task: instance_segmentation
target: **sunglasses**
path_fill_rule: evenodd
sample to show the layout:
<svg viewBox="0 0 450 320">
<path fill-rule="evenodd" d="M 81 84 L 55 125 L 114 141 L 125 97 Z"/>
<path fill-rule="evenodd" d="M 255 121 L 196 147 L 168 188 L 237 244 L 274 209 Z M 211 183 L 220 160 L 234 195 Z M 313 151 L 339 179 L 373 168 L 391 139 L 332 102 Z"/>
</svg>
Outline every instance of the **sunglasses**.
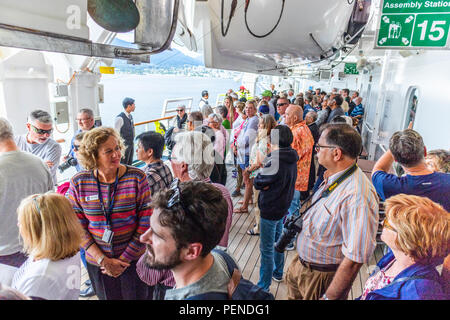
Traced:
<svg viewBox="0 0 450 320">
<path fill-rule="evenodd" d="M 319 152 L 321 148 L 338 148 L 334 146 L 322 146 L 317 144 L 315 147 L 316 152 Z"/>
<path fill-rule="evenodd" d="M 174 191 L 167 204 L 167 208 L 172 208 L 177 205 L 181 208 L 183 213 L 185 217 L 186 216 L 188 211 L 184 204 L 183 203 L 181 197 L 181 192 L 179 186 L 179 179 L 174 179 L 169 188 L 169 190 L 170 190 Z M 194 214 L 191 213 L 190 217 L 194 220 L 195 224 L 204 232 L 202 225 L 197 219 Z"/>
<path fill-rule="evenodd" d="M 180 112 L 184 111 L 184 109 L 178 109 L 175 111 Z"/>
<path fill-rule="evenodd" d="M 80 147 L 80 145 L 75 145 L 74 143 L 73 148 L 73 150 L 76 151 L 78 151 Z"/>
<path fill-rule="evenodd" d="M 287 103 L 280 103 L 275 106 L 283 106 L 289 104 Z"/>
<path fill-rule="evenodd" d="M 383 228 L 386 228 L 396 232 L 395 228 L 392 227 L 389 223 L 387 218 L 386 217 L 383 221 Z"/>
<path fill-rule="evenodd" d="M 42 129 L 40 129 L 31 124 L 30 124 L 33 129 L 35 133 L 40 134 L 38 135 L 48 134 L 50 135 L 53 131 L 53 129 L 46 130 Z"/>
</svg>

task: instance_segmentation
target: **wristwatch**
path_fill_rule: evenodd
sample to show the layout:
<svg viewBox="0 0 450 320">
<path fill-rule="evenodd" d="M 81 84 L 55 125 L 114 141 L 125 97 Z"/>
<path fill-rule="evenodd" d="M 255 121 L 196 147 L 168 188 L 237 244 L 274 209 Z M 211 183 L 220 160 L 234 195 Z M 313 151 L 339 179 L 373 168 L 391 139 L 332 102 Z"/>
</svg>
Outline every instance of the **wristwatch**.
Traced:
<svg viewBox="0 0 450 320">
<path fill-rule="evenodd" d="M 97 262 L 98 265 L 101 265 L 102 261 L 104 260 L 105 256 L 103 253 L 102 256 L 99 257 L 96 262 Z"/>
</svg>

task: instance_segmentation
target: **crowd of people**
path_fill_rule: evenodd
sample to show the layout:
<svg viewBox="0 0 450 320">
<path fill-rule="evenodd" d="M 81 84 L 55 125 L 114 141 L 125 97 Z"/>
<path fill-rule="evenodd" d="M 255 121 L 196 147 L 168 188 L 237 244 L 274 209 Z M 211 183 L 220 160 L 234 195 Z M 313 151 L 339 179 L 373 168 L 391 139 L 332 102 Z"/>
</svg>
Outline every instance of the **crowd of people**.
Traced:
<svg viewBox="0 0 450 320">
<path fill-rule="evenodd" d="M 164 135 L 150 130 L 135 137 L 132 113 L 135 109 L 135 99 L 125 98 L 122 103 L 124 111 L 116 117 L 114 129 L 94 124 L 94 112 L 88 108 L 80 109 L 77 115 L 79 130 L 74 134 L 69 153 L 61 158 L 61 147 L 51 136 L 53 125 L 50 113 L 37 109 L 28 115 L 27 134 L 15 137 L 10 122 L 0 117 L 0 299 L 76 299 L 96 294 L 100 300 L 203 299 L 229 299 L 237 294 L 229 291 L 242 279 L 235 260 L 227 250 L 234 215 L 253 214 L 254 223 L 246 234 L 259 237 L 260 251 L 259 281 L 247 292 L 238 285 L 240 298 L 264 297 L 274 299 L 269 292 L 272 281 L 286 283 L 288 300 L 346 300 L 361 266 L 370 260 L 376 247 L 380 221 L 380 202 L 386 203 L 381 238 L 386 246 L 386 253 L 364 286 L 360 300 L 448 299 L 450 219 L 450 198 L 449 151 L 443 150 L 427 151 L 420 134 L 410 128 L 395 133 L 390 140 L 389 150 L 376 162 L 370 179 L 356 164 L 364 147 L 360 133 L 364 114 L 363 100 L 356 91 L 334 89 L 328 93 L 320 89 L 297 93 L 292 89 L 278 92 L 273 85 L 255 98 L 243 86 L 236 92 L 230 89 L 220 106 L 210 106 L 206 89 L 197 109 L 190 112 L 181 104 Z M 61 161 L 74 165 L 77 172 L 66 184 L 57 186 L 56 171 Z M 286 272 L 284 250 L 297 250 Z M 90 277 L 81 293 L 81 263 Z M 391 173 L 394 161 L 398 163 L 406 174 L 400 177 Z M 226 189 L 228 179 L 236 179 L 235 190 Z M 133 166 L 133 155 L 145 165 L 140 168 Z M 232 197 L 243 197 L 240 205 L 234 208 Z M 168 161 L 162 161 L 165 147 L 169 152 Z M 443 264 L 442 273 L 435 268 Z"/>
</svg>

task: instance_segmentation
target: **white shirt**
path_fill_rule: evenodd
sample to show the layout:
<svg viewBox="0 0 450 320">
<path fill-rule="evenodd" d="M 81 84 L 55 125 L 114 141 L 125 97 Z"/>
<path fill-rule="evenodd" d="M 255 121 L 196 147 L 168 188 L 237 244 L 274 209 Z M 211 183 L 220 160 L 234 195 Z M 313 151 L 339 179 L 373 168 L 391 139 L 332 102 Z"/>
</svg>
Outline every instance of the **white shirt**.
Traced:
<svg viewBox="0 0 450 320">
<path fill-rule="evenodd" d="M 208 100 L 207 100 L 203 98 L 202 98 L 199 103 L 199 109 L 200 111 L 202 107 L 206 104 L 208 104 L 209 106 Z"/>
<path fill-rule="evenodd" d="M 31 255 L 14 275 L 11 287 L 19 291 L 23 294 L 29 297 L 39 297 L 48 300 L 78 300 L 80 291 L 81 281 L 81 262 L 80 255 L 78 252 L 75 256 L 57 261 L 52 261 L 48 259 L 43 259 L 35 261 Z"/>
<path fill-rule="evenodd" d="M 115 120 L 114 129 L 115 127 L 116 131 L 120 132 L 121 128 L 123 125 L 123 118 L 119 116 L 117 116 Z M 124 110 L 125 115 L 130 119 L 131 113 L 129 113 L 125 111 Z"/>
</svg>

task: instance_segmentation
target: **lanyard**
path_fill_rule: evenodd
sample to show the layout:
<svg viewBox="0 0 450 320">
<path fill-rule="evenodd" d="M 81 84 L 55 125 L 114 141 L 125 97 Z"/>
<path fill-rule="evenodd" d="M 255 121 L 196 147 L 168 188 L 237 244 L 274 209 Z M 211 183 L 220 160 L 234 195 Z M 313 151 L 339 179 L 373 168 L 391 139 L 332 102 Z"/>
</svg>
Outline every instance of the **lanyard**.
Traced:
<svg viewBox="0 0 450 320">
<path fill-rule="evenodd" d="M 98 169 L 97 171 L 97 175 L 96 179 L 98 190 L 99 199 L 100 201 L 103 212 L 107 220 L 108 226 L 112 227 L 111 218 L 112 213 L 114 206 L 115 194 L 117 189 L 119 177 L 119 169 L 118 167 L 116 174 L 116 179 L 113 186 L 113 191 L 112 196 L 109 202 L 108 211 L 106 211 L 105 207 L 101 190 L 100 182 L 98 176 Z"/>
<path fill-rule="evenodd" d="M 332 184 L 325 190 L 322 193 L 319 198 L 314 201 L 303 213 L 303 214 L 316 204 L 318 201 L 329 196 L 343 181 L 354 173 L 358 167 L 356 163 L 355 163 L 348 169 Z M 303 200 L 303 204 L 305 204 L 313 197 L 315 193 L 312 193 L 304 202 Z M 300 206 L 299 210 L 300 210 L 302 206 Z"/>
</svg>

